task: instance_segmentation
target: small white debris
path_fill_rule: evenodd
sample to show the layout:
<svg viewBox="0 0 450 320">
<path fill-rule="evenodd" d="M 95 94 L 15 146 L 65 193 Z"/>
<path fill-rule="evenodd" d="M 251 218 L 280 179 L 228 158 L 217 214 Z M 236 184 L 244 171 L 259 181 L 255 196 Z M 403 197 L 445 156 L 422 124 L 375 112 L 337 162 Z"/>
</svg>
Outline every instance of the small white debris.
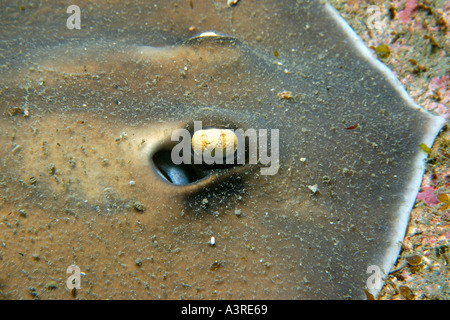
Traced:
<svg viewBox="0 0 450 320">
<path fill-rule="evenodd" d="M 306 158 L 303 157 L 299 159 L 301 162 L 306 162 Z"/>
<path fill-rule="evenodd" d="M 239 1 L 240 0 L 227 0 L 227 5 L 231 7 L 232 6 L 236 5 Z"/>
<path fill-rule="evenodd" d="M 16 144 L 12 150 L 10 151 L 13 155 L 14 154 L 18 151 L 20 150 L 21 146 L 20 144 Z"/>
<path fill-rule="evenodd" d="M 130 186 L 134 186 L 135 185 L 135 181 L 131 180 L 130 179 L 129 184 Z"/>
<path fill-rule="evenodd" d="M 205 31 L 207 32 L 203 32 L 198 36 L 201 37 L 216 37 L 220 36 L 215 32 L 213 31 Z"/>
<path fill-rule="evenodd" d="M 212 235 L 210 242 L 211 246 L 214 246 L 215 244 L 215 239 Z"/>
<path fill-rule="evenodd" d="M 318 186 L 316 183 L 315 185 L 311 185 L 307 186 L 310 191 L 314 194 L 318 191 Z"/>
</svg>

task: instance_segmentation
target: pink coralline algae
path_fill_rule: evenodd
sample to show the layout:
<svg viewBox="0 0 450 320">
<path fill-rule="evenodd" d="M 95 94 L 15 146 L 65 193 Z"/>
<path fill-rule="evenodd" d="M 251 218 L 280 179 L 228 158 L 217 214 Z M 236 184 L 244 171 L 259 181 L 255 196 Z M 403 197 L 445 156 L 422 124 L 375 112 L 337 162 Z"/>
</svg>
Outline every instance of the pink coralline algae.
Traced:
<svg viewBox="0 0 450 320">
<path fill-rule="evenodd" d="M 436 101 L 431 102 L 427 105 L 427 109 L 432 110 L 439 114 L 448 120 L 450 117 L 450 111 L 449 107 L 450 103 L 450 75 L 448 74 L 441 77 L 436 77 L 431 80 L 428 91 L 426 95 Z"/>
<path fill-rule="evenodd" d="M 399 21 L 403 23 L 407 23 L 412 22 L 412 16 L 415 10 L 417 9 L 418 5 L 418 0 L 407 0 L 405 6 L 406 7 L 397 14 Z"/>
<path fill-rule="evenodd" d="M 436 189 L 434 187 L 428 186 L 422 187 L 423 191 L 418 193 L 417 199 L 420 200 L 424 201 L 427 205 L 431 206 L 439 204 L 439 201 L 435 193 Z"/>
<path fill-rule="evenodd" d="M 446 75 L 442 77 L 436 77 L 431 80 L 429 87 L 429 89 L 435 92 L 439 91 L 440 93 L 441 98 L 441 102 L 445 104 L 449 104 L 450 100 L 450 75 L 446 74 L 448 75 Z"/>
</svg>

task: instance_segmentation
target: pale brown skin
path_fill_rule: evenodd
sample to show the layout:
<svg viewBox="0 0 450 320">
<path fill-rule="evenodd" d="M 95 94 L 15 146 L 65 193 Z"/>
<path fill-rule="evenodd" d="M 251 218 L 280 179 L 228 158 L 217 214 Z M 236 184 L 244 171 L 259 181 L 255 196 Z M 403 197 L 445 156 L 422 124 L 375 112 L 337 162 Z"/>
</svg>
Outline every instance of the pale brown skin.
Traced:
<svg viewBox="0 0 450 320">
<path fill-rule="evenodd" d="M 13 7 L 2 13 L 2 20 L 16 26 L 6 37 L 7 48 L 2 48 L 1 101 L 3 116 L 0 123 L 2 145 L 1 232 L 2 238 L 0 291 L 5 298 L 53 298 L 103 299 L 107 298 L 168 299 L 192 298 L 229 299 L 364 298 L 368 265 L 382 263 L 399 207 L 399 197 L 403 196 L 423 133 L 431 121 L 430 115 L 414 110 L 385 79 L 345 42 L 346 38 L 316 3 L 300 5 L 289 1 L 242 1 L 231 9 L 222 1 L 192 1 L 173 3 L 166 1 L 122 7 L 119 2 L 77 3 L 82 10 L 82 30 L 67 30 L 65 8 L 51 2 L 35 9 Z M 191 185 L 177 186 L 159 176 L 150 160 L 154 152 L 168 147 L 172 130 L 189 126 L 196 120 L 218 127 L 280 129 L 280 170 L 274 176 L 261 176 L 259 166 L 246 165 L 217 170 Z M 66 288 L 67 266 L 76 263 L 85 274 L 76 295 Z M 232 36 L 236 41 L 214 41 L 184 42 L 196 33 L 212 29 Z M 281 99 L 277 94 L 285 90 L 293 93 L 294 99 Z M 308 186 L 317 184 L 319 192 L 312 194 Z M 215 245 L 208 243 L 214 235 Z M 55 280 L 57 288 L 48 283 Z"/>
</svg>

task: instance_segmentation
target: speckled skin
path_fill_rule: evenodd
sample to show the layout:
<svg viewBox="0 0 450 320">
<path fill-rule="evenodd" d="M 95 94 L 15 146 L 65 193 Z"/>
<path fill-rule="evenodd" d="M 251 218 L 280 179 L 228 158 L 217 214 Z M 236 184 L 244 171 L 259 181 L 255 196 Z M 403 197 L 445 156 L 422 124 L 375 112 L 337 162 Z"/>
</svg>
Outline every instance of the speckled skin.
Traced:
<svg viewBox="0 0 450 320">
<path fill-rule="evenodd" d="M 330 1 L 364 40 L 367 45 L 373 48 L 381 44 L 389 45 L 390 56 L 382 60 L 399 78 L 415 101 L 423 107 L 448 119 L 450 112 L 449 106 L 450 92 L 449 62 L 448 55 L 450 48 L 450 32 L 448 24 L 450 20 L 450 2 L 438 0 L 421 2 L 417 1 L 338 1 Z M 450 224 L 448 218 L 448 203 L 441 201 L 438 197 L 449 193 L 449 133 L 447 127 L 438 138 L 430 155 L 420 193 L 412 213 L 407 233 L 402 245 L 402 251 L 380 295 L 381 299 L 448 299 L 450 295 L 448 284 L 450 273 L 448 269 L 448 239 L 450 239 Z M 378 5 L 381 14 L 382 28 L 376 32 L 371 32 L 365 23 L 370 16 L 367 8 L 372 5 Z M 423 258 L 419 268 L 410 265 L 407 261 L 411 256 Z M 410 296 L 404 296 L 399 289 L 400 285 L 411 289 Z"/>
<path fill-rule="evenodd" d="M 405 209 L 412 204 L 421 172 L 420 161 L 424 156 L 419 146 L 426 137 L 431 143 L 442 122 L 417 108 L 377 65 L 367 59 L 321 2 L 259 1 L 258 5 L 244 0 L 231 9 L 223 1 L 157 2 L 149 7 L 139 3 L 124 8 L 117 2 L 88 4 L 81 1 L 83 24 L 79 31 L 65 29 L 65 8 L 56 3 L 21 8 L 13 5 L 2 12 L 2 22 L 18 26 L 6 35 L 7 47 L 1 47 L 3 69 L 1 75 L 3 116 L 1 123 L 3 185 L 1 190 L 3 222 L 2 295 L 13 298 L 31 298 L 29 287 L 37 288 L 41 298 L 73 298 L 64 286 L 66 266 L 74 263 L 87 272 L 78 298 L 158 298 L 287 299 L 364 298 L 368 265 L 388 265 L 394 261 L 386 252 L 397 248 L 398 221 L 405 218 Z M 156 151 L 167 147 L 172 130 L 190 126 L 195 119 L 216 127 L 280 129 L 280 169 L 275 176 L 260 176 L 258 166 L 247 165 L 215 171 L 199 182 L 180 187 L 163 180 L 152 168 L 150 159 Z M 196 31 L 215 30 L 233 36 L 237 41 L 184 43 L 193 33 L 193 25 Z M 279 99 L 278 92 L 291 91 L 294 99 Z M 48 278 L 58 280 L 59 286 L 45 287 Z M 28 211 L 26 218 L 18 216 L 19 209 Z M 310 185 L 318 185 L 318 192 L 311 194 Z M 213 234 L 215 238 L 214 248 L 207 244 Z M 45 258 L 33 259 L 33 252 Z"/>
</svg>

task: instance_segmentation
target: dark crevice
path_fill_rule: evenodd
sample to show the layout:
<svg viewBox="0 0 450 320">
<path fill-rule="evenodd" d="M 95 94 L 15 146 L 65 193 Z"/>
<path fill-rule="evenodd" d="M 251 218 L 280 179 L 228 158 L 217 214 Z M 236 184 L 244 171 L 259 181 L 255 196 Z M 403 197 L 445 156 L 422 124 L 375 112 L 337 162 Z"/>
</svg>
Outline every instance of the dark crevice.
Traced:
<svg viewBox="0 0 450 320">
<path fill-rule="evenodd" d="M 198 181 L 206 176 L 202 171 L 197 169 L 194 165 L 188 164 L 183 164 L 175 165 L 171 159 L 171 150 L 162 150 L 155 153 L 152 158 L 153 163 L 158 173 L 164 178 L 168 181 L 176 185 L 184 185 Z"/>
</svg>

